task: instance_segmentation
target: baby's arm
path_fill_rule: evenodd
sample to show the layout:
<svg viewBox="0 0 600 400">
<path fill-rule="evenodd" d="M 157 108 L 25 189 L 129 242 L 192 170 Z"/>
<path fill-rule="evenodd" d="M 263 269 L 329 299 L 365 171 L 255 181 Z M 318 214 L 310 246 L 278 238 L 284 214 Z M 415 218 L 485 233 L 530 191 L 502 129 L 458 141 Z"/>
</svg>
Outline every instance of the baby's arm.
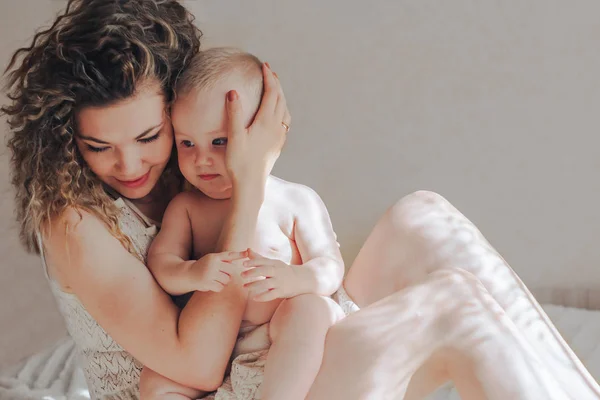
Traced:
<svg viewBox="0 0 600 400">
<path fill-rule="evenodd" d="M 150 247 L 147 260 L 148 266 L 155 278 L 165 291 L 172 295 L 180 295 L 196 290 L 193 280 L 189 279 L 190 269 L 195 261 L 190 259 L 192 248 L 192 231 L 187 206 L 191 199 L 189 193 L 179 193 L 169 204 L 164 215 L 160 232 L 156 237 Z"/>
<path fill-rule="evenodd" d="M 315 191 L 305 186 L 299 185 L 293 189 L 299 192 L 294 196 L 296 213 L 294 227 L 294 238 L 303 262 L 302 267 L 296 270 L 299 277 L 305 282 L 304 286 L 307 292 L 325 296 L 329 296 L 340 288 L 344 274 L 344 264 L 336 237 L 326 206 Z"/>
<path fill-rule="evenodd" d="M 148 266 L 157 281 L 165 291 L 172 295 L 180 295 L 194 291 L 209 291 L 220 292 L 229 282 L 233 275 L 239 273 L 238 269 L 230 261 L 247 257 L 246 252 L 225 252 L 214 254 L 208 254 L 197 260 L 189 260 L 193 247 L 192 239 L 193 233 L 188 211 L 194 205 L 194 212 L 200 212 L 201 207 L 194 203 L 193 194 L 189 193 L 180 193 L 170 203 L 165 213 L 161 230 L 151 245 L 148 256 Z"/>
</svg>

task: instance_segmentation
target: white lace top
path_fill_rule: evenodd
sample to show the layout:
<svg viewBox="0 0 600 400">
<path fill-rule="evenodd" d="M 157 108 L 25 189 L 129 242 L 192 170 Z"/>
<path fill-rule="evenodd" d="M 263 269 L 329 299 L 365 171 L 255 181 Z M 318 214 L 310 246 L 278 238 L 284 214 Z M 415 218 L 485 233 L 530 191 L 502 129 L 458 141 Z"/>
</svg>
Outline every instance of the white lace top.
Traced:
<svg viewBox="0 0 600 400">
<path fill-rule="evenodd" d="M 76 296 L 62 291 L 57 282 L 50 278 L 46 272 L 53 293 L 58 304 L 59 309 L 65 319 L 67 329 L 77 346 L 81 359 L 82 366 L 92 399 L 113 400 L 130 400 L 139 398 L 139 378 L 142 365 L 113 340 L 88 312 Z M 119 221 L 120 228 L 131 240 L 137 252 L 145 261 L 150 244 L 158 231 L 158 224 L 148 219 L 129 201 L 119 198 L 114 202 L 122 211 L 122 215 Z M 42 250 L 42 261 L 47 272 L 47 268 Z M 41 239 L 39 237 L 41 250 Z"/>
</svg>

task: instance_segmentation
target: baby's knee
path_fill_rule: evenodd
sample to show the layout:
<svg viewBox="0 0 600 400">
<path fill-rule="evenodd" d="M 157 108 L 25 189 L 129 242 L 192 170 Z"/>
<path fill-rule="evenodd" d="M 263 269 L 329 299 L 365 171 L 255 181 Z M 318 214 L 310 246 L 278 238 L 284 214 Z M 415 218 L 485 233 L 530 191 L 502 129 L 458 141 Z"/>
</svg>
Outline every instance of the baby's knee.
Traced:
<svg viewBox="0 0 600 400">
<path fill-rule="evenodd" d="M 299 332 L 306 330 L 316 333 L 322 331 L 326 332 L 331 326 L 344 317 L 344 313 L 339 305 L 329 297 L 321 296 L 313 294 L 305 294 L 284 300 L 277 309 L 271 320 L 270 327 L 270 332 L 271 340 L 274 341 L 285 331 Z"/>
<path fill-rule="evenodd" d="M 196 389 L 188 388 L 173 381 L 161 375 L 146 367 L 144 367 L 141 373 L 139 385 L 140 397 L 141 400 L 161 400 L 167 398 L 172 398 L 174 394 L 180 396 L 176 398 L 183 398 L 196 399 L 204 393 Z"/>
<path fill-rule="evenodd" d="M 313 294 L 303 294 L 286 300 L 280 305 L 281 313 L 285 313 L 290 315 L 295 318 L 314 320 L 318 317 L 320 319 L 325 319 L 333 324 L 344 315 L 340 307 L 334 300 L 329 297 Z"/>
</svg>

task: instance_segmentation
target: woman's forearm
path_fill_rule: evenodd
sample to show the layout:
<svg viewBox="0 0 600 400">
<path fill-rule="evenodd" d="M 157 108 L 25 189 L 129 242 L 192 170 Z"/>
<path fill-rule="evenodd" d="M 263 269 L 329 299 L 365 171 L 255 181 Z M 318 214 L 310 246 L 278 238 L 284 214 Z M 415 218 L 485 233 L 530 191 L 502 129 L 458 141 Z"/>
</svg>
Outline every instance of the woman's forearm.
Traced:
<svg viewBox="0 0 600 400">
<path fill-rule="evenodd" d="M 225 372 L 237 338 L 246 304 L 246 296 L 240 289 L 228 284 L 221 293 L 209 292 L 195 292 L 180 315 L 178 324 L 180 352 L 188 358 L 196 360 L 194 366 L 197 372 L 195 376 L 200 380 L 193 387 L 203 390 L 212 391 L 217 389 L 223 381 Z"/>
<path fill-rule="evenodd" d="M 231 211 L 223 226 L 218 242 L 216 251 L 220 252 L 225 251 L 244 251 L 253 245 L 258 215 L 264 199 L 265 183 L 266 179 L 255 179 L 253 182 L 247 182 L 234 186 Z"/>
<path fill-rule="evenodd" d="M 199 367 L 205 372 L 200 375 L 205 377 L 204 382 L 200 382 L 198 387 L 202 389 L 209 389 L 218 387 L 221 383 L 238 334 L 247 300 L 247 290 L 243 288 L 242 281 L 239 276 L 232 277 L 231 281 L 220 293 L 210 292 L 195 292 L 180 316 L 179 322 L 180 342 L 183 348 L 194 348 L 197 352 Z M 232 199 L 232 207 L 224 225 L 215 251 L 220 252 L 232 250 L 245 250 L 251 246 L 254 238 L 258 215 L 264 196 L 264 179 L 251 186 L 249 181 L 240 186 L 236 186 Z M 203 344 L 198 346 L 198 340 Z"/>
</svg>

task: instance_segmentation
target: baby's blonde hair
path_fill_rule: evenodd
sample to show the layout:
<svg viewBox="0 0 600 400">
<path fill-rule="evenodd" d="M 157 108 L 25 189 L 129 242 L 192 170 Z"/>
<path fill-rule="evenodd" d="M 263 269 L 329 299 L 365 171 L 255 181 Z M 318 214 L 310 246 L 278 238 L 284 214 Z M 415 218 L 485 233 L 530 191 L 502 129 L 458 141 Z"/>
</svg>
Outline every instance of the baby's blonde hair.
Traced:
<svg viewBox="0 0 600 400">
<path fill-rule="evenodd" d="M 262 61 L 255 56 L 236 47 L 214 47 L 195 54 L 190 63 L 182 73 L 177 82 L 176 90 L 177 96 L 184 96 L 188 94 L 193 90 L 202 91 L 212 89 L 221 79 L 234 74 L 240 74 L 244 79 L 250 94 L 255 94 L 259 100 L 262 98 L 263 88 Z"/>
</svg>

